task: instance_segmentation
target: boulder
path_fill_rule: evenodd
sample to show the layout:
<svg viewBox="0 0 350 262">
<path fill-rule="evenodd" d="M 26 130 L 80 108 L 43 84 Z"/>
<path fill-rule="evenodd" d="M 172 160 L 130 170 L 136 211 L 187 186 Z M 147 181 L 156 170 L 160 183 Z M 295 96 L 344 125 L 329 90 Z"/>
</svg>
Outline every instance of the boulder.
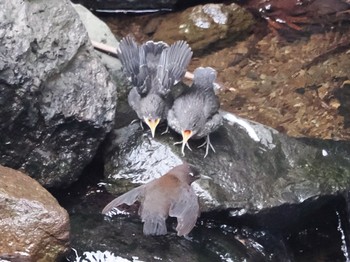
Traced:
<svg viewBox="0 0 350 262">
<path fill-rule="evenodd" d="M 53 196 L 37 182 L 28 176 L 18 171 L 6 167 L 0 166 L 0 229 L 1 233 L 0 244 L 0 261 L 57 261 L 63 254 L 69 250 L 69 216 L 65 209 L 61 207 Z"/>
<path fill-rule="evenodd" d="M 208 211 L 232 208 L 240 210 L 237 214 L 251 213 L 285 204 L 298 204 L 309 198 L 327 195 L 335 195 L 350 188 L 350 149 L 349 142 L 340 142 L 311 139 L 298 139 L 286 136 L 269 127 L 243 119 L 229 113 L 221 112 L 225 120 L 223 126 L 216 132 L 211 135 L 211 141 L 217 153 L 210 151 L 207 157 L 203 159 L 205 148 L 197 148 L 203 141 L 189 141 L 193 151 L 185 150 L 186 156 L 181 155 L 180 147 L 172 144 L 181 140 L 181 136 L 171 133 L 164 135 L 159 135 L 163 130 L 159 131 L 155 139 L 151 138 L 147 129 L 143 131 L 137 123 L 114 130 L 111 135 L 105 161 L 105 172 L 108 191 L 115 195 L 125 192 L 125 188 L 136 187 L 125 184 L 125 180 L 136 184 L 145 183 L 164 174 L 171 168 L 185 161 L 198 166 L 203 174 L 212 178 L 212 180 L 203 179 L 193 183 L 195 189 L 201 200 L 202 206 L 201 211 Z"/>
<path fill-rule="evenodd" d="M 46 187 L 59 187 L 66 186 L 77 180 L 82 170 L 93 157 L 100 143 L 113 126 L 116 106 L 116 87 L 112 82 L 107 70 L 97 57 L 89 41 L 88 35 L 76 12 L 69 1 L 25 1 L 5 1 L 1 11 L 0 44 L 1 48 L 0 57 L 0 131 L 1 135 L 0 152 L 1 156 L 0 163 L 16 169 L 22 168 L 32 177 Z"/>
<path fill-rule="evenodd" d="M 79 4 L 73 4 L 74 9 L 75 9 L 88 33 L 90 39 L 99 43 L 105 44 L 112 47 L 116 50 L 119 43 L 106 23 L 105 23 L 93 14 L 85 7 Z M 104 53 L 97 50 L 96 49 L 96 53 L 105 67 L 107 68 L 112 77 L 115 82 L 118 82 L 120 78 L 121 64 L 119 60 L 109 54 Z"/>
<path fill-rule="evenodd" d="M 222 4 L 208 4 L 191 7 L 179 13 L 175 13 L 162 20 L 154 35 L 154 40 L 161 40 L 170 43 L 179 40 L 186 40 L 189 44 L 195 53 L 199 54 L 205 50 L 212 49 L 217 49 L 222 47 L 228 43 L 231 43 L 240 39 L 251 32 L 252 26 L 255 22 L 253 16 L 243 8 L 236 4 L 233 3 L 228 5 Z"/>
</svg>

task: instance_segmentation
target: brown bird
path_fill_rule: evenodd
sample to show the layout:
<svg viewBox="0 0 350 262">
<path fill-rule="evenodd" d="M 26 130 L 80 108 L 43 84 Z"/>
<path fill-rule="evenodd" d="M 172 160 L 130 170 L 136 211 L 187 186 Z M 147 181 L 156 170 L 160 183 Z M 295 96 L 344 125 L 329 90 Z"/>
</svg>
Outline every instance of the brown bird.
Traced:
<svg viewBox="0 0 350 262">
<path fill-rule="evenodd" d="M 191 165 L 185 163 L 175 167 L 169 171 L 165 175 L 146 184 L 133 189 L 111 201 L 103 210 L 102 213 L 105 214 L 123 204 L 131 205 L 137 201 L 141 202 L 138 212 L 144 224 L 142 232 L 146 235 L 165 235 L 167 231 L 165 220 L 170 216 L 177 218 L 177 226 L 176 228 L 178 236 L 186 236 L 193 228 L 199 215 L 199 209 L 198 198 L 190 184 L 201 177 L 197 168 Z"/>
</svg>

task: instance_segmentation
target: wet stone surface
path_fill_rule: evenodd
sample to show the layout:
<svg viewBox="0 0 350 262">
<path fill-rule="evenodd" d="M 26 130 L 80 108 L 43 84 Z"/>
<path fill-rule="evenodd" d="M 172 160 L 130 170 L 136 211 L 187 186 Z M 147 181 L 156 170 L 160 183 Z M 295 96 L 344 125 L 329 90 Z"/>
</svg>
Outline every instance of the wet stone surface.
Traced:
<svg viewBox="0 0 350 262">
<path fill-rule="evenodd" d="M 155 139 L 151 138 L 147 129 L 143 130 L 137 122 L 113 131 L 109 138 L 105 158 L 105 175 L 109 184 L 108 189 L 115 193 L 122 193 L 115 191 L 128 187 L 128 183 L 145 183 L 164 174 L 171 168 L 185 161 L 198 166 L 203 175 L 209 176 L 213 180 L 200 180 L 193 184 L 203 204 L 202 210 L 209 210 L 225 208 L 233 208 L 242 209 L 242 212 L 252 212 L 285 204 L 300 203 L 313 196 L 335 194 L 339 191 L 347 190 L 350 184 L 349 177 L 350 164 L 349 151 L 350 145 L 345 142 L 336 142 L 311 139 L 297 139 L 288 137 L 260 124 L 241 119 L 228 113 L 221 112 L 225 119 L 224 124 L 218 131 L 211 134 L 211 141 L 217 153 L 210 151 L 207 157 L 203 159 L 205 148 L 196 148 L 204 142 L 200 140 L 189 141 L 193 151 L 186 150 L 186 156 L 181 156 L 180 147 L 172 144 L 182 138 L 173 132 L 163 135 L 159 134 L 164 130 L 159 130 Z"/>
</svg>

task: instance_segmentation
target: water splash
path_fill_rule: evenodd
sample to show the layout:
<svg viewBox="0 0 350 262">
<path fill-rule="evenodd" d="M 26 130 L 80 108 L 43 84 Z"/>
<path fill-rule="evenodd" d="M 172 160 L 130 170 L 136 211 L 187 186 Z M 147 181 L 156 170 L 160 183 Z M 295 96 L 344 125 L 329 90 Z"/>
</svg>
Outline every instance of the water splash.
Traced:
<svg viewBox="0 0 350 262">
<path fill-rule="evenodd" d="M 342 227 L 341 219 L 338 211 L 336 211 L 336 214 L 338 219 L 338 223 L 337 230 L 340 232 L 341 236 L 341 242 L 342 240 L 341 249 L 342 251 L 346 260 L 344 261 L 349 262 L 350 262 L 350 260 L 347 246 L 346 239 L 344 231 Z"/>
<path fill-rule="evenodd" d="M 76 257 L 72 260 L 68 259 L 68 261 L 73 262 L 144 262 L 138 258 L 133 256 L 131 260 L 126 259 L 119 256 L 115 256 L 112 252 L 106 251 L 102 252 L 98 250 L 99 251 L 93 252 L 85 252 L 80 256 L 79 256 L 77 251 L 73 248 L 72 249 L 75 253 Z"/>
</svg>

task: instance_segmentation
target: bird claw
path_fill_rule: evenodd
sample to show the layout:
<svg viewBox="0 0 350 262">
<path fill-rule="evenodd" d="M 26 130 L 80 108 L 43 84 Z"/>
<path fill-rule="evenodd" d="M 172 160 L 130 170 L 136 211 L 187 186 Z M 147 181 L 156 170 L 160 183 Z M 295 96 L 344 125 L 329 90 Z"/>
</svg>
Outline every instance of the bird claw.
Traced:
<svg viewBox="0 0 350 262">
<path fill-rule="evenodd" d="M 209 146 L 211 148 L 214 153 L 216 153 L 216 152 L 212 144 L 211 144 L 209 135 L 207 135 L 205 142 L 199 146 L 197 147 L 199 148 L 204 147 L 202 146 L 206 145 L 206 152 L 204 156 L 204 159 L 208 154 L 209 150 Z"/>
<path fill-rule="evenodd" d="M 189 235 L 184 235 L 183 237 L 187 240 L 192 242 L 193 241 L 193 237 L 187 236 Z"/>
<path fill-rule="evenodd" d="M 184 150 L 185 146 L 191 151 L 193 150 L 191 148 L 188 143 L 189 142 L 183 143 L 183 141 L 178 141 L 180 142 L 174 142 L 173 145 L 182 144 L 182 147 L 181 151 L 183 156 L 185 156 Z"/>
<path fill-rule="evenodd" d="M 163 135 L 169 132 L 169 127 L 168 125 L 165 131 L 160 134 Z"/>
<path fill-rule="evenodd" d="M 144 130 L 143 123 L 142 121 L 138 119 L 135 119 L 131 121 L 130 124 L 131 125 L 137 122 L 138 120 L 140 125 L 140 126 L 142 130 Z"/>
<path fill-rule="evenodd" d="M 129 125 L 131 125 L 139 121 L 139 119 L 135 119 L 131 121 Z"/>
</svg>

